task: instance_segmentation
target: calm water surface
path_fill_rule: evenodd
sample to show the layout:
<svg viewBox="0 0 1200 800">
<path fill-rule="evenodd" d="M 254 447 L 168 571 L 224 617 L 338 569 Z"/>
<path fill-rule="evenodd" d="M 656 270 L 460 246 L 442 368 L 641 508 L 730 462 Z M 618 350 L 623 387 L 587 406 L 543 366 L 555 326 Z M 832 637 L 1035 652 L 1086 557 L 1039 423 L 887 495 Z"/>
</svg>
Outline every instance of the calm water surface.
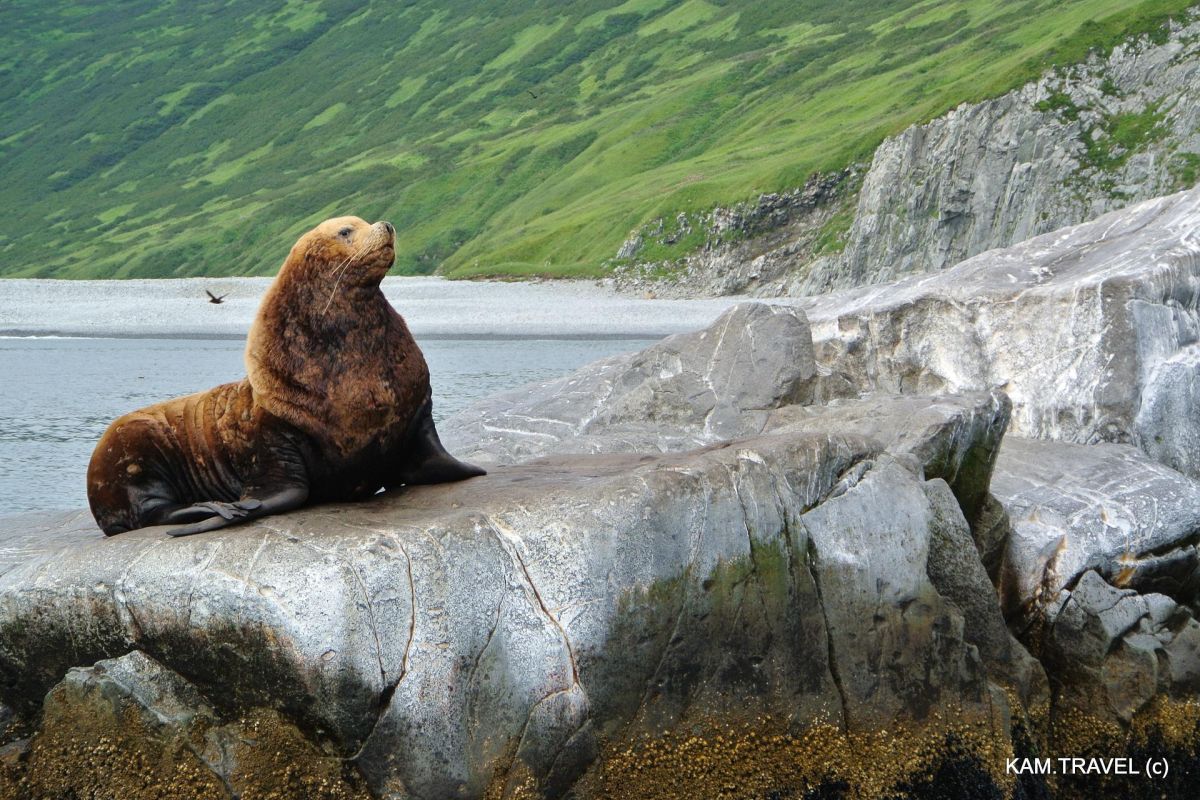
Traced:
<svg viewBox="0 0 1200 800">
<path fill-rule="evenodd" d="M 161 400 L 194 392 L 244 377 L 241 340 L 36 338 L 0 338 L 0 514 L 86 507 L 85 476 L 90 453 L 110 421 L 124 413 Z M 644 348 L 654 340 L 582 339 L 427 339 L 420 342 L 432 374 L 435 415 L 439 420 L 492 393 L 531 382 L 554 378 L 603 356 Z"/>
</svg>

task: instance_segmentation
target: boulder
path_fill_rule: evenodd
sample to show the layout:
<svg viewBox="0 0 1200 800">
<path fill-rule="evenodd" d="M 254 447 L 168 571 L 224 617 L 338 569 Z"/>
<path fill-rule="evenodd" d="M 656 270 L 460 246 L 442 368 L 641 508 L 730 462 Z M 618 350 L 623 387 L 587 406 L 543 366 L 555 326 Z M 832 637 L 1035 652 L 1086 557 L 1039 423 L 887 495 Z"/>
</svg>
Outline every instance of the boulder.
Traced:
<svg viewBox="0 0 1200 800">
<path fill-rule="evenodd" d="M 223 725 L 217 713 L 194 686 L 137 649 L 119 658 L 100 661 L 88 668 L 73 668 L 45 698 L 36 735 L 27 745 L 24 791 L 35 797 L 166 797 L 177 798 L 302 797 L 314 800 L 366 800 L 370 796 L 362 784 L 344 775 L 341 759 L 316 748 L 292 725 L 272 710 L 259 709 Z"/>
<path fill-rule="evenodd" d="M 640 352 L 614 356 L 586 366 L 565 377 L 496 395 L 438 424 L 446 446 L 467 460 L 483 464 L 512 463 L 552 453 L 634 451 L 663 452 L 684 450 L 762 431 L 771 408 L 811 400 L 815 374 L 810 331 L 804 314 L 795 308 L 749 303 L 734 306 L 704 330 L 671 336 Z"/>
<path fill-rule="evenodd" d="M 1195 602 L 1200 593 L 1200 556 L 1197 552 L 1195 534 L 1200 528 L 1200 483 L 1153 461 L 1132 446 L 1112 444 L 1083 445 L 1031 440 L 1008 435 L 1002 444 L 990 488 L 1007 511 L 1012 526 L 998 579 L 1001 601 L 1010 619 L 1041 623 L 1045 608 L 1090 570 L 1119 588 L 1166 595 L 1182 603 Z"/>
<path fill-rule="evenodd" d="M 1195 476 L 1200 463 L 1194 428 L 1177 420 L 1198 418 L 1195 350 L 1200 337 L 1200 188 L 1147 202 L 1001 250 L 988 251 L 939 274 L 802 300 L 812 331 L 819 370 L 817 396 L 855 395 L 863 392 L 928 393 L 1003 390 L 1013 401 L 1010 431 L 1021 436 L 1081 443 L 1114 442 L 1135 444 L 1161 462 Z"/>
<path fill-rule="evenodd" d="M 1158 788 L 1164 798 L 1195 796 L 1195 777 L 1188 779 L 1189 765 L 1195 762 L 1200 726 L 1200 709 L 1194 699 L 1200 687 L 1200 626 L 1190 609 L 1163 595 L 1116 588 L 1090 569 L 1068 590 L 1063 590 L 1049 610 L 1038 650 L 1039 660 L 1054 677 L 1056 688 L 1049 734 L 1062 753 L 1104 757 L 1113 751 L 1113 743 L 1127 737 L 1140 757 L 1164 758 L 1184 775 L 1175 777 L 1176 784 Z M 1089 790 L 1129 791 L 1128 780 L 1123 787 L 1110 778 L 1088 781 L 1079 776 L 1064 778 L 1060 788 L 1071 796 L 1085 796 Z M 1165 721 L 1146 731 L 1146 718 Z"/>
<path fill-rule="evenodd" d="M 1091 569 L 1083 574 L 1071 590 L 1064 590 L 1050 613 L 1051 620 L 1043 647 L 1045 660 L 1068 690 L 1058 697 L 1058 708 L 1101 718 L 1112 712 L 1126 723 L 1160 694 L 1192 696 L 1200 685 L 1200 627 L 1189 609 L 1162 595 L 1115 588 Z"/>
<path fill-rule="evenodd" d="M 34 732 L 28 763 L 78 751 L 59 743 L 66 711 L 98 720 L 141 719 L 145 755 L 166 753 L 217 794 L 236 787 L 240 755 L 211 743 L 268 719 L 296 752 L 331 755 L 353 768 L 350 778 L 327 789 L 350 797 L 364 785 L 377 798 L 424 798 L 544 795 L 609 796 L 613 786 L 644 787 L 643 796 L 713 795 L 731 779 L 768 792 L 845 780 L 882 791 L 945 759 L 947 737 L 969 744 L 964 779 L 990 786 L 1002 780 L 1000 754 L 1011 749 L 1010 718 L 1040 685 L 969 592 L 988 592 L 977 571 L 950 575 L 944 565 L 972 550 L 950 463 L 984 444 L 994 452 L 1008 408 L 998 397 L 983 395 L 929 403 L 871 401 L 856 414 L 846 402 L 829 417 L 776 418 L 777 431 L 680 453 L 552 456 L 458 484 L 414 488 L 355 505 L 317 507 L 198 537 L 171 539 L 155 528 L 105 538 L 76 514 L 1 529 L 5 560 L 0 585 L 0 696 Z M 77 792 L 104 773 L 86 758 L 75 772 Z M 907 732 L 901 751 L 887 742 L 896 731 Z M 707 762 L 694 759 L 695 742 L 705 742 Z"/>
</svg>

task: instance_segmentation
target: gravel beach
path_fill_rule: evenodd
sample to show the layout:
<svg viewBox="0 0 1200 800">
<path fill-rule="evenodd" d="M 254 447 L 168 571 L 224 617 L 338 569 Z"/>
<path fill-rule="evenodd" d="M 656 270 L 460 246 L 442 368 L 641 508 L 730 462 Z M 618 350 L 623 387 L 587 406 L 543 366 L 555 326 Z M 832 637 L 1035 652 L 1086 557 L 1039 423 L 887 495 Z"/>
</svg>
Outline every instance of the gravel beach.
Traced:
<svg viewBox="0 0 1200 800">
<path fill-rule="evenodd" d="M 685 300 L 638 298 L 624 295 L 591 281 L 515 282 L 451 281 L 434 277 L 388 277 L 383 284 L 384 292 L 418 337 L 622 337 L 651 338 L 705 327 L 727 307 L 742 299 L 736 296 Z M 53 335 L 107 337 L 239 338 L 245 334 L 271 278 L 226 278 L 112 281 L 0 280 L 0 335 Z M 208 302 L 206 290 L 226 297 L 220 305 Z"/>
</svg>

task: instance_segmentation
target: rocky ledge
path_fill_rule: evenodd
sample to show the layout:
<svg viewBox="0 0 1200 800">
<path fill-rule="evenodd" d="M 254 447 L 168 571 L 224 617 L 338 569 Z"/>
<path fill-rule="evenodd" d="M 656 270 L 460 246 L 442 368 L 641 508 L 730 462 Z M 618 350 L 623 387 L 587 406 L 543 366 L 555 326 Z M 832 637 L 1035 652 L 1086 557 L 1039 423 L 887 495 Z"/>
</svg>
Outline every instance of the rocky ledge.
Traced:
<svg viewBox="0 0 1200 800">
<path fill-rule="evenodd" d="M 1186 409 L 1191 320 L 1197 316 L 1197 196 L 1185 193 L 975 259 L 937 277 L 790 306 L 738 305 L 708 327 L 485 402 L 443 423 L 443 438 L 457 454 L 489 463 L 490 475 L 459 484 L 408 489 L 358 504 L 318 507 L 179 541 L 154 528 L 105 539 L 84 513 L 11 518 L 0 524 L 0 798 L 399 798 L 970 797 L 1195 796 L 1200 789 L 1200 555 L 1200 485 L 1192 475 L 1191 416 L 1160 413 L 1158 427 L 1138 423 L 1147 405 Z M 1065 758 L 1168 759 L 1168 777 L 1035 773 L 1026 758 Z"/>
</svg>

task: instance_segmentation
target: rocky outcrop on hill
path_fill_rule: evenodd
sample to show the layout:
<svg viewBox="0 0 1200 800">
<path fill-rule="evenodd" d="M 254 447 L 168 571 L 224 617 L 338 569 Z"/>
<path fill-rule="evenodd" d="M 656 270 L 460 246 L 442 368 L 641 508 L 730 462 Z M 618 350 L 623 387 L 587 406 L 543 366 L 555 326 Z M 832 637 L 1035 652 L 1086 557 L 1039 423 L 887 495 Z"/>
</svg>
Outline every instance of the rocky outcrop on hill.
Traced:
<svg viewBox="0 0 1200 800">
<path fill-rule="evenodd" d="M 439 425 L 457 454 L 490 464 L 489 475 L 457 484 L 406 488 L 360 504 L 320 506 L 182 540 L 152 528 L 104 538 L 85 513 L 11 518 L 0 526 L 0 797 L 384 798 L 1001 797 L 1196 796 L 1200 747 L 1199 482 L 1176 467 L 1193 462 L 1188 437 L 1175 436 L 1170 458 L 1154 448 L 1194 417 L 1139 423 L 1144 407 L 1188 408 L 1186 358 L 1200 304 L 1200 189 L 1149 203 L 923 278 L 788 306 L 738 305 L 709 327 L 480 404 Z M 1023 773 L 1011 759 L 1085 757 L 1168 759 L 1171 777 Z"/>
<path fill-rule="evenodd" d="M 910 128 L 879 146 L 864 181 L 842 255 L 816 264 L 790 288 L 797 294 L 891 280 L 905 274 L 943 270 L 970 256 L 1093 218 L 1105 212 L 1194 185 L 1200 178 L 1200 21 L 1175 29 L 1163 44 L 1144 38 L 1117 46 L 1109 56 L 1050 73 L 1037 82 L 993 100 L 960 107 L 927 124 Z"/>
<path fill-rule="evenodd" d="M 799 225 L 794 222 L 729 243 L 709 234 L 702 249 L 669 270 L 660 265 L 619 268 L 620 284 L 644 290 L 653 284 L 642 278 L 666 271 L 670 276 L 652 286 L 658 294 L 712 294 L 803 295 L 893 280 L 908 274 L 938 271 L 992 248 L 1005 247 L 1137 202 L 1193 186 L 1200 178 L 1200 20 L 1175 26 L 1162 42 L 1145 37 L 1117 46 L 1109 55 L 1048 73 L 1039 80 L 992 100 L 960 106 L 927 124 L 913 126 L 880 144 L 865 172 L 845 182 L 851 192 L 829 197 Z M 620 256 L 637 262 L 636 250 Z"/>
<path fill-rule="evenodd" d="M 626 292 L 649 291 L 666 296 L 753 294 L 777 294 L 781 283 L 791 276 L 797 265 L 842 245 L 843 227 L 850 219 L 866 165 L 857 163 L 845 169 L 811 176 L 804 186 L 788 192 L 765 194 L 752 201 L 697 214 L 680 213 L 672 220 L 658 220 L 632 233 L 615 255 L 610 281 Z M 698 249 L 673 261 L 652 255 L 667 246 L 684 247 L 690 244 Z"/>
</svg>

